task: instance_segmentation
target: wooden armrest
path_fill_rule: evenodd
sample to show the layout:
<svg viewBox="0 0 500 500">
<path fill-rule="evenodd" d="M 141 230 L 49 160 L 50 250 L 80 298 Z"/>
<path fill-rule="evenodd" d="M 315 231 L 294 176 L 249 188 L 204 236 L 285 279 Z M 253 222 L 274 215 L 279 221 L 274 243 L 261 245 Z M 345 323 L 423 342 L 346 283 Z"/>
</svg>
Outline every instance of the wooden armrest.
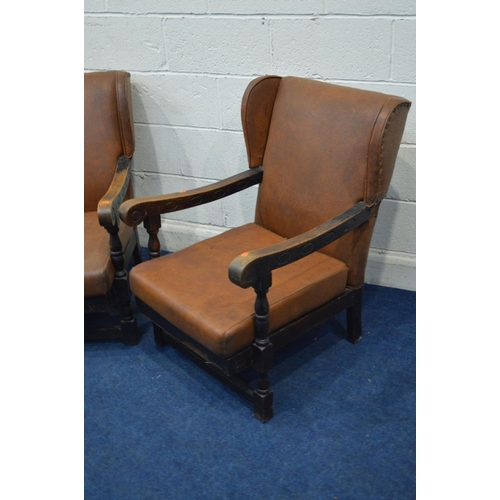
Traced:
<svg viewBox="0 0 500 500">
<path fill-rule="evenodd" d="M 207 203 L 226 197 L 261 182 L 263 173 L 262 167 L 256 168 L 240 173 L 223 180 L 204 187 L 170 194 L 131 199 L 124 202 L 119 209 L 119 213 L 121 220 L 129 226 L 134 227 L 139 224 L 147 217 L 173 212 Z"/>
<path fill-rule="evenodd" d="M 97 211 L 100 225 L 106 227 L 115 226 L 118 221 L 118 209 L 122 202 L 128 188 L 130 177 L 130 166 L 131 160 L 125 156 L 121 156 L 118 160 L 116 170 L 110 186 L 108 190 L 98 203 Z"/>
<path fill-rule="evenodd" d="M 290 264 L 331 243 L 368 220 L 374 207 L 366 207 L 365 202 L 359 202 L 355 206 L 336 217 L 303 234 L 266 248 L 246 252 L 235 258 L 229 266 L 229 279 L 235 284 L 243 288 L 247 288 L 255 283 L 260 276 L 269 273 L 274 269 Z"/>
</svg>

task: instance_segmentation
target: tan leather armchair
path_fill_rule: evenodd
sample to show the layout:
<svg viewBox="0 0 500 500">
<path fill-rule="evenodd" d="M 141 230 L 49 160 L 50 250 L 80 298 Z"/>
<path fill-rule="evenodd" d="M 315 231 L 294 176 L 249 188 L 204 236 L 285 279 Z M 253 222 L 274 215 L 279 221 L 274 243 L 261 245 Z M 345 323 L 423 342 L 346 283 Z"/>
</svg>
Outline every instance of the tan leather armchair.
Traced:
<svg viewBox="0 0 500 500">
<path fill-rule="evenodd" d="M 88 73 L 84 75 L 84 267 L 85 327 L 85 340 L 108 339 L 120 339 L 126 344 L 137 344 L 140 338 L 131 304 L 131 294 L 128 282 L 127 266 L 133 255 L 136 262 L 140 262 L 140 253 L 135 230 L 119 222 L 118 209 L 123 200 L 132 196 L 132 187 L 130 183 L 130 162 L 135 148 L 130 83 L 130 74 L 119 71 Z"/>
<path fill-rule="evenodd" d="M 151 256 L 158 257 L 159 244 L 156 235 L 161 222 L 160 215 L 220 199 L 259 183 L 255 222 L 230 230 L 177 252 L 142 263 L 131 270 L 130 282 L 140 310 L 154 322 L 155 339 L 158 344 L 172 343 L 254 405 L 254 417 L 264 422 L 273 417 L 273 396 L 269 376 L 274 352 L 339 312 L 347 310 L 348 340 L 356 344 L 361 338 L 362 291 L 369 247 L 380 203 L 388 190 L 410 103 L 403 98 L 293 77 L 264 76 L 251 82 L 242 99 L 242 120 L 250 170 L 203 188 L 185 192 L 125 201 L 120 210 L 120 218 L 133 228 L 143 222 L 150 233 Z M 259 375 L 256 387 L 248 385 L 238 374 L 253 366 Z"/>
</svg>

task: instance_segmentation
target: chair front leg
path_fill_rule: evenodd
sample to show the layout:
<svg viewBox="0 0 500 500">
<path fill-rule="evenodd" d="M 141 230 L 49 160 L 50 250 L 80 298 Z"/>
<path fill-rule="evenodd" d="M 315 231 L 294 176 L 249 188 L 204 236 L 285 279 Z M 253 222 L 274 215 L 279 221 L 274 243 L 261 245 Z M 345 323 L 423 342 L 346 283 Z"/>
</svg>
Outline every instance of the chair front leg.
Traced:
<svg viewBox="0 0 500 500">
<path fill-rule="evenodd" d="M 125 269 L 125 262 L 122 245 L 118 233 L 118 226 L 106 227 L 110 237 L 109 243 L 112 262 L 115 270 L 114 283 L 115 288 L 120 311 L 120 328 L 124 344 L 129 345 L 136 345 L 139 341 L 139 333 L 136 320 L 131 305 L 131 294 L 128 282 L 128 275 Z"/>
<path fill-rule="evenodd" d="M 155 215 L 146 218 L 144 221 L 144 226 L 147 231 L 149 236 L 148 243 L 148 248 L 150 259 L 154 259 L 160 257 L 161 253 L 161 247 L 158 235 L 159 230 L 161 227 L 161 215 Z M 161 327 L 154 323 L 153 324 L 154 337 L 155 343 L 159 346 L 163 346 L 167 344 L 165 336 Z"/>
<path fill-rule="evenodd" d="M 267 297 L 267 293 L 272 283 L 272 276 L 269 272 L 268 274 L 261 276 L 253 286 L 256 294 L 254 322 L 255 340 L 253 345 L 254 353 L 254 367 L 259 375 L 256 389 L 254 392 L 254 417 L 262 422 L 266 422 L 273 417 L 273 392 L 270 387 L 270 383 L 268 374 L 272 366 L 273 356 L 273 347 L 269 339 L 269 303 Z"/>
</svg>

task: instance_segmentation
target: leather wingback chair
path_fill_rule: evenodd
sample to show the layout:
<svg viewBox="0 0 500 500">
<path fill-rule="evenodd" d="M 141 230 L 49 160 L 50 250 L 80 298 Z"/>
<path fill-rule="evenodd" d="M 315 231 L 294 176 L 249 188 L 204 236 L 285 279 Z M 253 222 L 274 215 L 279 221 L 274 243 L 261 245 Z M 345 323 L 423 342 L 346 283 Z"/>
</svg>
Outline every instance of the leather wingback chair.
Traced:
<svg viewBox="0 0 500 500">
<path fill-rule="evenodd" d="M 135 229 L 119 222 L 118 209 L 123 200 L 132 197 L 132 187 L 130 183 L 130 162 L 135 148 L 130 82 L 130 73 L 119 71 L 84 73 L 84 286 L 85 308 L 85 340 L 120 339 L 126 344 L 137 344 L 139 337 L 136 321 L 131 305 L 131 295 L 128 282 L 127 266 L 133 254 L 136 262 L 141 260 Z M 119 316 L 119 320 L 109 321 L 115 311 Z"/>
<path fill-rule="evenodd" d="M 264 76 L 251 82 L 242 99 L 242 120 L 250 170 L 209 186 L 185 192 L 125 201 L 120 210 L 121 219 L 133 228 L 143 221 L 150 234 L 151 257 L 158 257 L 159 244 L 156 236 L 161 222 L 160 215 L 216 200 L 257 184 L 259 188 L 254 222 L 230 230 L 177 252 L 142 263 L 131 271 L 131 285 L 141 311 L 153 321 L 156 343 L 175 345 L 253 404 L 255 417 L 264 423 L 273 416 L 273 394 L 269 378 L 274 352 L 315 326 L 343 310 L 347 312 L 348 339 L 355 344 L 361 337 L 362 290 L 369 247 L 380 203 L 388 191 L 410 104 L 404 98 L 293 77 Z M 250 366 L 258 372 L 258 382 L 254 388 L 237 375 Z"/>
</svg>

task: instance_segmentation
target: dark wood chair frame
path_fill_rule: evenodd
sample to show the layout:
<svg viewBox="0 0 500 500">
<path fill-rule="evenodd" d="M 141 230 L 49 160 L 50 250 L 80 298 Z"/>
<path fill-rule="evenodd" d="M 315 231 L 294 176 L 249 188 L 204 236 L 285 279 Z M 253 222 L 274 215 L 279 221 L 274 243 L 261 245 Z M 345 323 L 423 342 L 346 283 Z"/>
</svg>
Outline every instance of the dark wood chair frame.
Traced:
<svg viewBox="0 0 500 500">
<path fill-rule="evenodd" d="M 137 233 L 135 227 L 132 236 L 124 249 L 118 234 L 120 221 L 118 210 L 128 192 L 131 174 L 131 160 L 123 155 L 118 160 L 114 176 L 108 190 L 98 203 L 97 212 L 100 225 L 109 233 L 109 241 L 110 255 L 114 268 L 114 280 L 112 288 L 108 295 L 85 297 L 84 311 L 86 317 L 97 314 L 108 314 L 115 311 L 119 312 L 120 320 L 118 324 L 85 326 L 85 341 L 104 340 L 122 340 L 125 345 L 136 345 L 140 339 L 140 334 L 134 312 L 131 303 L 132 296 L 129 285 L 127 268 L 132 258 L 135 265 L 141 262 L 141 255 Z"/>
<path fill-rule="evenodd" d="M 235 284 L 243 288 L 253 287 L 256 294 L 254 323 L 255 339 L 253 344 L 227 359 L 219 357 L 181 331 L 136 297 L 139 310 L 153 321 L 155 341 L 160 347 L 170 343 L 246 400 L 253 404 L 255 417 L 262 422 L 266 422 L 273 417 L 273 392 L 270 386 L 269 375 L 273 362 L 273 352 L 305 334 L 312 328 L 328 320 L 342 311 L 346 310 L 348 340 L 355 344 L 362 338 L 361 314 L 362 298 L 362 287 L 352 290 L 347 288 L 342 294 L 309 313 L 275 331 L 269 332 L 269 307 L 267 293 L 272 283 L 272 271 L 298 260 L 331 243 L 367 221 L 378 205 L 368 207 L 361 201 L 340 215 L 303 234 L 266 248 L 247 252 L 235 258 L 231 263 L 228 270 L 229 279 Z M 134 228 L 143 221 L 149 236 L 148 247 L 151 259 L 160 256 L 160 245 L 157 234 L 161 226 L 161 215 L 199 205 L 223 198 L 262 182 L 264 173 L 262 165 L 205 187 L 174 194 L 133 199 L 125 201 L 119 210 L 120 218 L 127 224 Z M 255 388 L 237 375 L 252 366 L 259 376 Z"/>
</svg>

